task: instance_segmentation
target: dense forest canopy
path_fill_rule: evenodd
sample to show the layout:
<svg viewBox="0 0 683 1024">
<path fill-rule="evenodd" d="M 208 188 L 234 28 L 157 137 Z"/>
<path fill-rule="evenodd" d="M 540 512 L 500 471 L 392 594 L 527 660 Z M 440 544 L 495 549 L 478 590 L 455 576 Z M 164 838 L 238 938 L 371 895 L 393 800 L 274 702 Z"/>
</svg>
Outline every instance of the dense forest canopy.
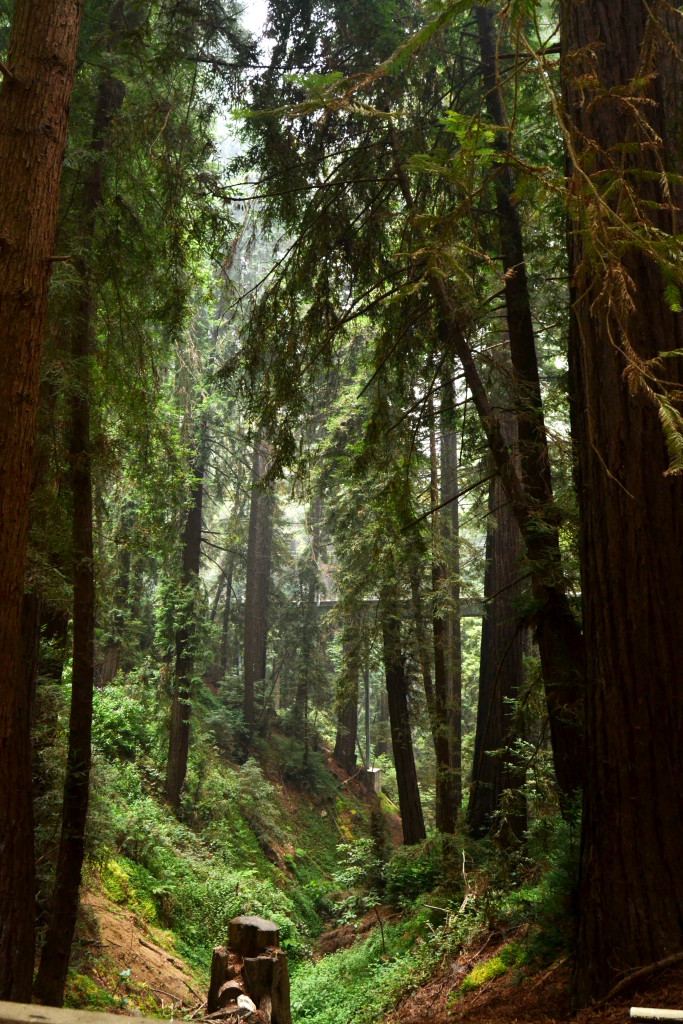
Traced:
<svg viewBox="0 0 683 1024">
<path fill-rule="evenodd" d="M 680 608 L 683 591 L 683 283 L 679 221 L 683 196 L 683 5 L 662 0 L 437 0 L 272 0 L 243 9 L 231 0 L 0 0 L 0 999 L 61 1005 L 73 997 L 87 894 L 122 877 L 145 880 L 148 919 L 173 930 L 197 963 L 224 937 L 229 913 L 257 911 L 276 918 L 294 964 L 294 1019 L 377 1020 L 402 991 L 385 962 L 418 955 L 385 934 L 380 909 L 395 903 L 411 928 L 431 928 L 429 972 L 496 918 L 524 931 L 528 965 L 568 958 L 573 1009 L 601 1000 L 632 975 L 683 959 L 683 719 Z M 315 1015 L 317 977 L 304 954 L 324 926 L 374 909 L 382 938 L 358 970 L 379 972 L 376 994 L 362 987 Z M 447 915 L 434 929 L 423 907 Z M 391 852 L 390 823 L 405 848 Z"/>
</svg>

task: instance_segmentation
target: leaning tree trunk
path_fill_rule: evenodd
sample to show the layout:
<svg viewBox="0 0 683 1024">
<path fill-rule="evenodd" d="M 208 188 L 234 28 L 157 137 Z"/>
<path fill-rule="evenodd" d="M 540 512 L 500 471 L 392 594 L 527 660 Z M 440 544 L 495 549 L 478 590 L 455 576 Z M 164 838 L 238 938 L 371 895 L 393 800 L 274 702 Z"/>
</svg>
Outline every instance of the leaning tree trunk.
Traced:
<svg viewBox="0 0 683 1024">
<path fill-rule="evenodd" d="M 493 408 L 471 348 L 464 333 L 458 296 L 447 277 L 435 263 L 425 271 L 441 320 L 441 351 L 459 360 L 490 450 L 522 535 L 530 563 L 530 577 L 536 601 L 536 636 L 541 657 L 551 731 L 555 769 L 564 807 L 581 782 L 580 714 L 583 687 L 584 653 L 581 632 L 569 609 L 561 564 L 549 557 L 544 533 L 553 527 L 553 514 L 546 520 L 543 509 L 527 491 L 503 436 L 499 420 Z M 394 169 L 407 209 L 415 213 L 419 212 L 401 156 L 395 129 L 390 129 L 391 146 L 394 156 Z M 417 238 L 427 246 L 428 240 L 419 219 L 414 217 Z"/>
<path fill-rule="evenodd" d="M 624 973 L 683 950 L 683 764 L 680 636 L 683 569 L 683 478 L 667 474 L 668 461 L 660 417 L 670 432 L 673 418 L 667 408 L 681 405 L 670 393 L 683 384 L 681 356 L 650 363 L 663 353 L 683 349 L 683 316 L 670 308 L 664 290 L 674 279 L 657 265 L 652 253 L 665 254 L 667 236 L 680 231 L 677 222 L 683 202 L 681 185 L 664 174 L 683 174 L 683 72 L 680 61 L 683 27 L 676 5 L 647 5 L 641 0 L 589 0 L 563 4 L 563 75 L 570 144 L 573 230 L 569 240 L 573 286 L 572 362 L 581 526 L 582 584 L 587 657 L 586 764 L 579 901 L 579 939 L 573 997 L 577 1006 L 604 995 Z"/>
<path fill-rule="evenodd" d="M 515 736 L 515 716 L 511 703 L 517 699 L 522 680 L 523 631 L 520 616 L 521 587 L 519 582 L 521 547 L 521 536 L 497 475 L 489 486 L 489 518 L 486 541 L 485 612 L 482 627 L 477 717 L 470 797 L 468 808 L 468 825 L 474 838 L 483 838 L 493 830 L 509 840 L 520 839 L 526 826 L 526 802 L 519 790 L 523 780 L 511 749 Z M 510 417 L 509 430 L 516 432 L 516 425 Z M 508 792 L 508 805 L 503 807 L 503 795 Z"/>
<path fill-rule="evenodd" d="M 21 628 L 33 443 L 39 387 L 39 375 L 51 266 L 56 237 L 59 191 L 82 8 L 78 0 L 16 0 L 0 98 L 0 366 L 0 777 L 4 780 L 0 797 L 0 981 L 0 999 L 30 1000 L 33 971 L 34 941 L 34 875 L 31 782 L 30 697 L 25 685 Z"/>
<path fill-rule="evenodd" d="M 73 366 L 78 370 L 78 384 L 74 382 L 71 400 L 71 433 L 70 450 L 72 495 L 73 577 L 73 659 L 70 718 L 61 833 L 49 922 L 33 994 L 44 1004 L 62 1006 L 77 914 L 84 852 L 90 778 L 94 661 L 95 593 L 93 548 L 93 512 L 90 422 L 91 378 L 90 363 L 93 350 L 96 306 L 90 268 L 84 260 L 78 263 L 82 294 L 72 341 Z M 122 82 L 107 74 L 101 82 L 98 91 L 91 148 L 95 158 L 85 184 L 84 209 L 84 236 L 92 247 L 95 234 L 97 213 L 102 203 L 103 154 L 106 133 L 112 118 L 121 108 L 125 93 Z M 120 30 L 123 19 L 123 2 L 114 5 L 110 19 L 110 41 Z"/>
<path fill-rule="evenodd" d="M 382 624 L 384 661 L 392 746 L 405 845 L 413 845 L 425 839 L 426 835 L 413 751 L 408 699 L 408 687 L 401 641 L 401 624 L 396 594 L 393 587 L 385 587 L 380 598 Z"/>
<path fill-rule="evenodd" d="M 582 760 L 579 755 L 583 713 L 583 640 L 580 628 L 571 610 L 563 582 L 562 559 L 559 540 L 559 517 L 554 501 L 551 473 L 521 222 L 514 194 L 515 179 L 508 161 L 509 134 L 498 76 L 494 12 L 491 6 L 476 6 L 476 14 L 487 112 L 491 120 L 502 129 L 494 140 L 501 159 L 495 171 L 497 222 L 504 274 L 504 290 L 510 353 L 513 370 L 514 399 L 518 422 L 519 454 L 522 480 L 532 513 L 525 535 L 526 553 L 531 562 L 545 567 L 545 580 L 536 573 L 531 578 L 536 609 L 534 615 L 543 675 L 556 774 L 564 805 L 568 796 L 581 785 Z"/>
<path fill-rule="evenodd" d="M 200 449 L 198 453 L 192 501 L 187 517 L 183 537 L 182 566 L 182 581 L 185 597 L 182 622 L 177 627 L 175 637 L 175 673 L 172 703 L 165 793 L 169 804 L 176 811 L 180 805 L 180 798 L 187 771 L 190 733 L 191 708 L 197 629 L 197 594 L 201 554 L 204 474 L 205 470 L 204 431 L 203 426 L 200 430 Z"/>
<path fill-rule="evenodd" d="M 274 501 L 272 487 L 259 485 L 267 470 L 268 456 L 268 445 L 258 436 L 254 443 L 252 467 L 252 484 L 248 540 L 246 586 L 244 610 L 244 690 L 243 709 L 245 724 L 251 736 L 255 725 L 255 684 L 266 678 L 266 649 L 268 626 L 268 608 Z"/>
</svg>

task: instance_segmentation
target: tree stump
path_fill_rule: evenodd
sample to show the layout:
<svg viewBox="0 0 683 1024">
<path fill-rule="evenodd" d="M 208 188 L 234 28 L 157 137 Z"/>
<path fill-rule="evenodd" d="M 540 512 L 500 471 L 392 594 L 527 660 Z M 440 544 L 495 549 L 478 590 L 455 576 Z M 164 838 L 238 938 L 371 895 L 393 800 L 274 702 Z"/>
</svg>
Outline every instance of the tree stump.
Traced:
<svg viewBox="0 0 683 1024">
<path fill-rule="evenodd" d="M 286 955 L 279 947 L 279 928 L 272 922 L 258 917 L 244 916 L 233 919 L 229 924 L 229 947 L 216 947 L 213 955 L 207 1013 L 212 1014 L 224 1009 L 228 1012 L 238 1009 L 245 1001 L 245 995 L 253 1002 L 261 1017 L 271 1024 L 292 1024 L 288 965 Z"/>
</svg>

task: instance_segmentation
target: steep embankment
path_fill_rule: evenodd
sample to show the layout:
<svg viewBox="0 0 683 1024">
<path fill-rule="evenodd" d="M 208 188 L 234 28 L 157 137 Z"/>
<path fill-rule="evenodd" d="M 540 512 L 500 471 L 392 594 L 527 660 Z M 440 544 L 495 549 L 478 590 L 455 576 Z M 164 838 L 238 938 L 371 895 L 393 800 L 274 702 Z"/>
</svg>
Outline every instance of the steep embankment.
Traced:
<svg viewBox="0 0 683 1024">
<path fill-rule="evenodd" d="M 145 766 L 114 759 L 99 769 L 103 780 L 94 802 L 92 827 L 104 837 L 95 847 L 87 876 L 67 993 L 67 1005 L 147 1014 L 199 1008 L 205 997 L 212 946 L 225 941 L 228 921 L 239 914 L 256 913 L 276 920 L 294 972 L 309 956 L 321 932 L 337 923 L 330 893 L 339 888 L 339 846 L 369 839 L 370 810 L 375 800 L 356 779 L 347 777 L 325 752 L 311 752 L 304 767 L 300 750 L 288 737 L 272 736 L 260 762 L 253 757 L 240 766 L 210 752 L 204 763 L 204 773 L 179 822 L 164 804 L 158 783 Z M 388 828 L 397 829 L 391 814 Z"/>
</svg>

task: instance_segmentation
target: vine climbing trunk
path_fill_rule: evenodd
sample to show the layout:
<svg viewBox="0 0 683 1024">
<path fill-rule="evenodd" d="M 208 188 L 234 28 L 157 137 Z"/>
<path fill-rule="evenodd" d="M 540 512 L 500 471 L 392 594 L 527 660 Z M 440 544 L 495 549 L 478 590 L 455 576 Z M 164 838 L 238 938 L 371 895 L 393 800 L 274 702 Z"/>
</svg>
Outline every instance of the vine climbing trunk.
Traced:
<svg viewBox="0 0 683 1024">
<path fill-rule="evenodd" d="M 667 303 L 666 287 L 681 273 L 667 263 L 683 202 L 683 69 L 680 62 L 683 28 L 679 5 L 647 4 L 641 0 L 589 0 L 562 4 L 562 67 L 571 177 L 570 240 L 573 309 L 571 364 L 574 387 L 573 430 L 577 446 L 577 476 L 581 522 L 582 588 L 587 657 L 586 770 L 579 893 L 579 937 L 573 993 L 576 1006 L 601 997 L 629 970 L 656 962 L 683 949 L 683 789 L 683 705 L 681 701 L 680 590 L 683 577 L 683 477 L 670 474 L 665 432 L 675 458 L 679 446 L 675 434 L 683 367 L 681 356 L 659 357 L 683 349 L 683 316 Z"/>
</svg>

